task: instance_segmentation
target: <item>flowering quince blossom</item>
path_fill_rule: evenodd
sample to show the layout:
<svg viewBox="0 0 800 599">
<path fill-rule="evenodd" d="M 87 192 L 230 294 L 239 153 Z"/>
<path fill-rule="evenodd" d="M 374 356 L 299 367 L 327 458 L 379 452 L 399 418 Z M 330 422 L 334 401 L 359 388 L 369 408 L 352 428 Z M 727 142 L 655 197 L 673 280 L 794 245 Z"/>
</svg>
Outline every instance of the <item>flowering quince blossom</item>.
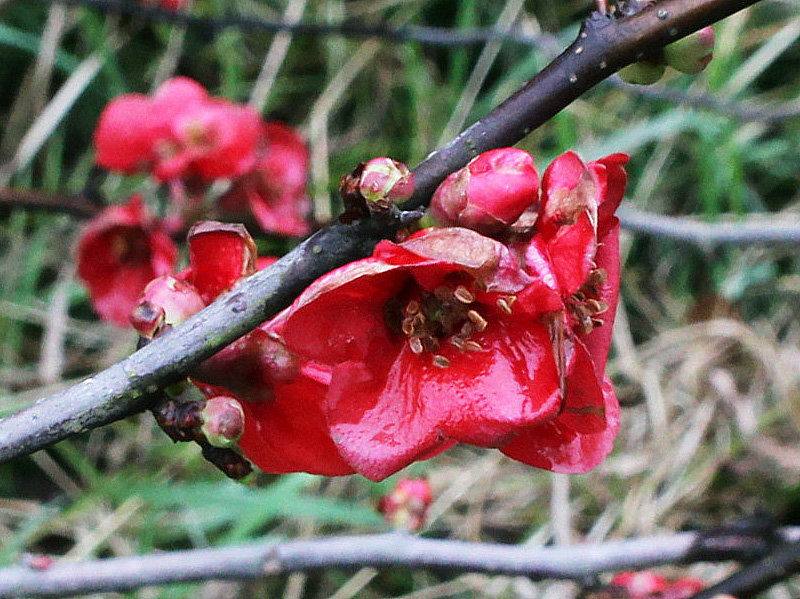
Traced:
<svg viewBox="0 0 800 599">
<path fill-rule="evenodd" d="M 507 244 L 462 227 L 424 230 L 402 243 L 381 242 L 371 257 L 339 268 L 314 282 L 281 317 L 280 334 L 293 355 L 330 366 L 330 381 L 321 406 L 335 446 L 349 466 L 377 481 L 418 460 L 429 458 L 459 442 L 500 449 L 509 456 L 535 466 L 561 472 L 581 472 L 592 468 L 610 452 L 618 423 L 618 406 L 613 388 L 604 373 L 618 288 L 618 223 L 613 214 L 625 190 L 624 155 L 614 155 L 586 166 L 573 152 L 560 156 L 543 176 L 540 220 L 528 235 Z M 258 466 L 265 454 L 247 454 Z"/>
<path fill-rule="evenodd" d="M 107 208 L 87 224 L 81 236 L 76 251 L 77 273 L 89 290 L 92 305 L 101 318 L 122 326 L 128 325 L 131 310 L 137 303 L 138 297 L 145 287 L 153 278 L 171 272 L 177 260 L 177 248 L 163 228 L 160 221 L 148 213 L 137 194 L 131 198 L 126 205 Z"/>
<path fill-rule="evenodd" d="M 261 127 L 260 141 L 257 145 L 255 163 L 250 171 L 235 181 L 230 191 L 221 198 L 219 204 L 223 211 L 234 213 L 252 212 L 260 226 L 266 231 L 284 235 L 301 236 L 311 231 L 305 215 L 312 209 L 306 189 L 306 184 L 309 156 L 306 144 L 293 128 L 278 122 L 264 122 Z"/>
<path fill-rule="evenodd" d="M 433 500 L 433 494 L 429 482 L 424 477 L 415 479 L 403 479 L 398 482 L 393 490 L 381 498 L 378 504 L 378 510 L 390 524 L 396 528 L 411 531 L 419 530 L 425 523 L 429 506 Z"/>
<path fill-rule="evenodd" d="M 111 101 L 101 115 L 94 137 L 98 164 L 105 168 L 129 173 L 149 169 L 158 180 L 165 181 L 197 175 L 203 180 L 236 177 L 249 170 L 255 162 L 255 149 L 261 130 L 260 117 L 251 108 L 234 104 L 224 99 L 211 97 L 201 85 L 186 77 L 176 77 L 163 83 L 151 98 L 141 94 L 126 94 Z"/>
</svg>

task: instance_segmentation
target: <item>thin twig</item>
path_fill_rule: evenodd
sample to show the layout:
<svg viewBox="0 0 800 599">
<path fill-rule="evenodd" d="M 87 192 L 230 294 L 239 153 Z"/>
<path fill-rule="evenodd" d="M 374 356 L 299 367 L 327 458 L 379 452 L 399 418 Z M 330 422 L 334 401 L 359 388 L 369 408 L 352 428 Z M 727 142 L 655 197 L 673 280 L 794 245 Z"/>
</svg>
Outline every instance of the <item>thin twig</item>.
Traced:
<svg viewBox="0 0 800 599">
<path fill-rule="evenodd" d="M 580 580 L 599 573 L 642 568 L 696 560 L 695 545 L 702 535 L 690 532 L 603 543 L 565 546 L 532 547 L 528 545 L 506 545 L 420 538 L 399 532 L 374 535 L 332 537 L 307 540 L 267 541 L 248 545 L 178 551 L 140 556 L 105 559 L 84 562 L 58 563 L 41 570 L 20 566 L 0 569 L 0 598 L 40 596 L 66 596 L 86 593 L 130 590 L 141 586 L 218 579 L 244 580 L 318 569 L 369 567 L 446 568 L 453 572 L 466 571 L 525 576 L 535 578 Z M 723 561 L 748 558 L 752 553 L 753 536 L 744 535 L 737 540 L 728 536 L 723 550 L 703 553 L 703 561 Z M 800 529 L 792 528 L 781 531 L 786 540 L 799 538 Z"/>
<path fill-rule="evenodd" d="M 742 217 L 719 217 L 713 222 L 706 222 L 690 217 L 674 217 L 645 212 L 624 206 L 618 210 L 618 215 L 624 228 L 633 232 L 685 241 L 707 249 L 722 244 L 738 244 L 793 245 L 800 244 L 800 215 L 789 214 L 756 216 L 752 214 Z"/>
<path fill-rule="evenodd" d="M 435 46 L 459 46 L 480 45 L 492 41 L 509 41 L 530 46 L 536 46 L 542 38 L 522 33 L 518 30 L 500 30 L 492 28 L 475 28 L 458 30 L 418 25 L 405 25 L 401 27 L 392 27 L 388 25 L 369 26 L 362 23 L 348 22 L 334 24 L 275 21 L 240 15 L 231 15 L 208 17 L 194 15 L 187 12 L 176 12 L 162 9 L 153 4 L 145 4 L 127 0 L 39 0 L 46 2 L 91 7 L 110 13 L 137 15 L 152 21 L 188 27 L 213 35 L 227 28 L 235 28 L 244 31 L 261 31 L 318 37 L 334 35 L 351 38 L 374 38 L 401 43 L 415 42 Z"/>
<path fill-rule="evenodd" d="M 94 428 L 150 407 L 153 391 L 186 375 L 196 365 L 284 308 L 317 277 L 343 264 L 370 254 L 377 240 L 393 235 L 400 223 L 397 219 L 377 223 L 373 219 L 348 225 L 336 224 L 320 231 L 269 268 L 257 273 L 195 316 L 121 362 L 70 389 L 42 400 L 32 407 L 0 421 L 0 463 L 27 454 L 79 432 Z M 597 14 L 585 24 L 575 43 L 512 97 L 414 169 L 417 190 L 405 209 L 426 205 L 439 182 L 483 151 L 516 143 L 614 71 L 636 60 L 639 56 L 759 1 L 755 0 L 663 0 L 634 16 L 615 21 Z"/>
</svg>

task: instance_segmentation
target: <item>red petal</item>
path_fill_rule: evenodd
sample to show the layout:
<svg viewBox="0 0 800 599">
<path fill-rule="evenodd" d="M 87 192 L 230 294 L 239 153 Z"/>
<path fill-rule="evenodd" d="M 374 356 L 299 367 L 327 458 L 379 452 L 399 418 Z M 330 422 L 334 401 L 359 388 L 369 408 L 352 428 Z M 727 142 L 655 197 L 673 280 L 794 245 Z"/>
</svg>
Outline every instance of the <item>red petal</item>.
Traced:
<svg viewBox="0 0 800 599">
<path fill-rule="evenodd" d="M 594 267 L 597 244 L 594 227 L 590 220 L 590 216 L 585 212 L 578 217 L 576 224 L 561 226 L 547 245 L 548 253 L 563 296 L 568 297 L 577 291 L 585 282 L 590 271 Z"/>
<path fill-rule="evenodd" d="M 343 459 L 332 442 L 320 404 L 325 391 L 325 386 L 301 376 L 294 383 L 276 386 L 274 401 L 268 402 L 255 402 L 241 401 L 246 414 L 245 425 L 245 434 L 238 443 L 245 455 L 264 471 L 270 473 L 280 473 L 300 471 L 331 476 L 349 474 L 355 472 Z"/>
<path fill-rule="evenodd" d="M 603 325 L 595 328 L 587 335 L 579 335 L 582 341 L 586 346 L 594 362 L 598 377 L 602 376 L 604 371 L 612 337 L 613 325 L 618 302 L 620 279 L 619 232 L 619 221 L 614 217 L 612 223 L 605 235 L 599 241 L 595 261 L 598 267 L 604 269 L 607 275 L 606 281 L 600 286 L 598 299 L 604 301 L 608 306 L 608 310 L 596 316 L 604 321 Z"/>
<path fill-rule="evenodd" d="M 205 221 L 194 225 L 188 234 L 189 254 L 191 266 L 189 280 L 199 291 L 203 300 L 209 303 L 228 290 L 242 277 L 250 275 L 256 271 L 256 250 L 255 243 L 243 225 L 220 223 L 213 221 Z"/>
<path fill-rule="evenodd" d="M 97 153 L 96 162 L 105 169 L 118 170 L 129 173 L 145 167 L 153 158 L 153 145 L 155 141 L 150 123 L 152 116 L 152 109 L 148 98 L 138 94 L 128 94 L 112 100 L 103 111 L 94 134 L 94 142 Z"/>
<path fill-rule="evenodd" d="M 619 406 L 610 380 L 606 377 L 602 385 L 606 426 L 601 432 L 591 433 L 581 433 L 568 425 L 575 425 L 575 414 L 568 417 L 562 416 L 551 422 L 529 428 L 500 450 L 507 455 L 532 466 L 562 473 L 578 473 L 590 470 L 600 463 L 612 450 L 619 423 Z M 575 401 L 575 397 L 570 401 L 571 392 L 567 391 L 567 402 Z"/>
<path fill-rule="evenodd" d="M 598 231 L 600 235 L 612 224 L 610 220 L 623 198 L 627 181 L 627 174 L 624 168 L 630 157 L 622 152 L 604 157 L 597 161 L 590 162 L 587 166 L 594 174 L 599 186 Z"/>
<path fill-rule="evenodd" d="M 504 322 L 495 314 L 487 331 L 475 338 L 485 349 L 479 352 L 461 352 L 449 346 L 438 352 L 450 360 L 450 366 L 444 369 L 433 366 L 431 354 L 414 355 L 402 336 L 395 345 L 396 359 L 388 369 L 384 361 L 371 359 L 369 364 L 350 362 L 334 368 L 326 404 L 326 411 L 333 438 L 342 454 L 354 468 L 369 478 L 379 480 L 421 458 L 445 443 L 452 440 L 490 447 L 499 446 L 516 433 L 535 422 L 552 418 L 560 407 L 559 385 L 549 337 L 543 326 L 530 322 Z"/>
</svg>

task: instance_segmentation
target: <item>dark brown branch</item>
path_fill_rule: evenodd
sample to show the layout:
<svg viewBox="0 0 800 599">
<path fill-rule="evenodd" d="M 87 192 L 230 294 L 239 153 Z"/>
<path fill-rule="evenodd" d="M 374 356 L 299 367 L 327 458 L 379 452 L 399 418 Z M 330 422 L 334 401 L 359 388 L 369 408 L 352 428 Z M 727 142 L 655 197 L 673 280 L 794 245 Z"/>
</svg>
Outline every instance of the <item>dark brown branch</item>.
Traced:
<svg viewBox="0 0 800 599">
<path fill-rule="evenodd" d="M 39 571 L 30 567 L 13 567 L 0 569 L 0 597 L 62 596 L 108 591 L 122 591 L 150 585 L 218 579 L 242 580 L 316 569 L 401 566 L 411 568 L 445 568 L 454 572 L 468 571 L 556 579 L 582 580 L 588 576 L 627 569 L 638 569 L 698 559 L 694 546 L 702 535 L 690 532 L 630 540 L 563 547 L 533 547 L 525 545 L 505 545 L 419 538 L 398 532 L 386 534 L 336 537 L 307 540 L 269 541 L 249 545 L 192 550 L 74 563 L 55 564 Z M 702 561 L 722 561 L 745 559 L 752 555 L 752 544 L 760 540 L 751 535 L 727 536 L 724 549 L 703 551 Z M 782 533 L 784 540 L 795 539 L 800 535 L 799 529 L 784 529 Z"/>
<path fill-rule="evenodd" d="M 151 406 L 153 391 L 184 376 L 192 367 L 281 310 L 315 279 L 336 267 L 369 254 L 379 239 L 390 237 L 400 224 L 396 219 L 381 222 L 371 219 L 349 225 L 337 224 L 320 231 L 274 265 L 250 278 L 236 289 L 173 330 L 121 362 L 70 389 L 43 399 L 32 407 L 0 421 L 0 463 L 24 455 L 82 431 L 95 428 Z M 427 204 L 436 186 L 449 174 L 483 151 L 516 143 L 602 79 L 646 53 L 760 0 L 663 0 L 638 14 L 618 21 L 596 14 L 582 29 L 579 37 L 565 52 L 513 96 L 442 149 L 433 154 L 415 169 L 417 192 L 408 205 L 414 207 Z"/>
<path fill-rule="evenodd" d="M 82 219 L 86 219 L 97 215 L 103 207 L 96 204 L 83 195 L 50 194 L 37 190 L 0 189 L 0 207 L 17 208 L 39 210 L 69 214 Z"/>
</svg>

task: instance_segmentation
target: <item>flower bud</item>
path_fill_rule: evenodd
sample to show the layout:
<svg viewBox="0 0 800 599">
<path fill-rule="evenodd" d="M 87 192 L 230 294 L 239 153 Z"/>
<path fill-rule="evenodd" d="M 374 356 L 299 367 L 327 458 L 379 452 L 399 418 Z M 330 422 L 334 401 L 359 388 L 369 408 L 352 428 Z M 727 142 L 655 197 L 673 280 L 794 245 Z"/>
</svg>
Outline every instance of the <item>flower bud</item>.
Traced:
<svg viewBox="0 0 800 599">
<path fill-rule="evenodd" d="M 665 72 L 666 68 L 664 64 L 650 61 L 640 61 L 631 64 L 625 67 L 618 72 L 619 77 L 624 81 L 631 84 L 640 85 L 649 85 L 655 83 L 661 79 Z"/>
<path fill-rule="evenodd" d="M 157 335 L 165 325 L 175 325 L 179 324 L 206 306 L 193 286 L 172 276 L 166 275 L 155 279 L 146 286 L 130 318 L 132 325 L 143 337 L 152 338 Z"/>
<path fill-rule="evenodd" d="M 428 481 L 423 478 L 418 479 L 404 479 L 399 481 L 392 492 L 382 497 L 378 505 L 378 509 L 393 526 L 411 531 L 418 530 L 424 525 L 428 508 L 432 501 L 432 492 Z"/>
<path fill-rule="evenodd" d="M 204 221 L 193 225 L 188 234 L 188 247 L 191 266 L 187 278 L 199 292 L 204 301 L 211 302 L 223 293 L 230 290 L 241 279 L 257 271 L 257 249 L 254 241 L 244 226 L 240 224 L 224 223 L 213 221 Z"/>
<path fill-rule="evenodd" d="M 431 201 L 431 213 L 444 226 L 459 226 L 475 230 L 483 234 L 490 235 L 498 233 L 515 222 L 526 209 L 538 200 L 539 180 L 532 155 L 522 150 L 514 148 L 501 148 L 483 153 L 461 169 L 448 176 L 435 192 Z"/>
<path fill-rule="evenodd" d="M 378 202 L 385 199 L 395 203 L 410 198 L 414 190 L 414 176 L 405 164 L 387 157 L 379 157 L 371 160 L 365 165 L 359 180 L 359 191 L 368 202 Z"/>
<path fill-rule="evenodd" d="M 712 26 L 707 26 L 667 46 L 664 50 L 664 57 L 668 65 L 682 73 L 691 74 L 696 74 L 702 71 L 712 59 L 715 40 L 715 34 Z"/>
<path fill-rule="evenodd" d="M 236 444 L 244 432 L 245 415 L 242 406 L 235 398 L 227 396 L 216 396 L 207 400 L 206 404 L 201 413 L 203 421 L 201 430 L 207 440 L 212 446 L 225 448 Z"/>
</svg>

